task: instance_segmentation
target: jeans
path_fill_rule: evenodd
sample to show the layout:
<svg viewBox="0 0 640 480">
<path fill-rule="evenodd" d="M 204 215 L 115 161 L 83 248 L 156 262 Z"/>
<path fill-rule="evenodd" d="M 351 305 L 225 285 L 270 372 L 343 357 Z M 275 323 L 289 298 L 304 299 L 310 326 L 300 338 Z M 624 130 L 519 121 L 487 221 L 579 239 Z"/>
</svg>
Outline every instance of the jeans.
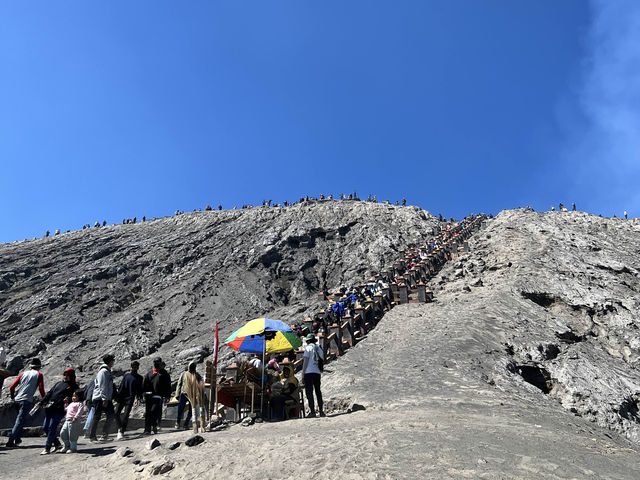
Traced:
<svg viewBox="0 0 640 480">
<path fill-rule="evenodd" d="M 75 452 L 77 451 L 77 444 L 80 433 L 81 427 L 81 422 L 78 418 L 75 422 L 71 420 L 66 420 L 64 424 L 60 433 L 60 437 L 64 443 L 65 449 Z"/>
<path fill-rule="evenodd" d="M 191 420 L 192 412 L 191 405 L 186 394 L 182 393 L 180 397 L 178 406 L 177 415 L 177 419 L 176 421 L 179 428 L 182 421 L 182 417 L 186 408 L 187 408 L 187 412 L 183 426 L 187 429 Z"/>
<path fill-rule="evenodd" d="M 57 434 L 58 425 L 64 416 L 64 413 L 45 413 L 45 420 L 43 425 L 43 429 L 47 436 L 45 448 L 48 452 L 54 444 L 58 448 L 61 444 Z"/>
<path fill-rule="evenodd" d="M 323 410 L 323 401 L 321 391 L 321 374 L 315 373 L 309 373 L 304 375 L 305 392 L 307 396 L 307 399 L 310 410 L 310 414 L 315 415 L 315 409 L 313 393 L 314 389 L 317 399 L 318 403 L 318 407 L 321 413 Z"/>
<path fill-rule="evenodd" d="M 95 413 L 95 407 L 91 405 L 87 405 L 88 408 L 89 406 L 89 410 L 85 424 L 83 428 L 88 433 L 90 430 L 93 419 L 93 417 Z"/>
<path fill-rule="evenodd" d="M 120 422 L 120 426 L 119 430 L 124 433 L 127 427 L 130 414 L 134 402 L 130 401 L 123 402 L 118 404 L 118 407 L 115 414 L 117 419 L 118 418 Z M 122 417 L 120 415 L 124 409 L 124 413 Z"/>
<path fill-rule="evenodd" d="M 19 402 L 20 408 L 17 418 L 11 433 L 9 437 L 9 443 L 13 443 L 17 440 L 20 440 L 22 436 L 23 427 L 27 419 L 29 413 L 33 405 L 33 401 L 25 400 Z"/>
<path fill-rule="evenodd" d="M 103 429 L 103 434 L 107 436 L 111 422 L 115 419 L 118 428 L 120 428 L 120 419 L 115 416 L 114 408 L 112 402 L 108 400 L 106 408 L 102 401 L 98 400 L 94 402 L 95 413 L 94 413 L 89 435 L 90 439 L 95 439 L 96 437 L 98 423 L 103 412 L 105 413 L 106 417 Z"/>
</svg>

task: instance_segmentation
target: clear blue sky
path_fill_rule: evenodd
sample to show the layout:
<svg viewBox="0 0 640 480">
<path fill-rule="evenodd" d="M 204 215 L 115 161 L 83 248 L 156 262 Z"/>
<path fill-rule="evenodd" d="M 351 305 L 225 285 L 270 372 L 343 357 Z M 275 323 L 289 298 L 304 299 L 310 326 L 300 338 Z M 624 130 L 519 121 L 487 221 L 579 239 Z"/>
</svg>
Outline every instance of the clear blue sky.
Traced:
<svg viewBox="0 0 640 480">
<path fill-rule="evenodd" d="M 636 2 L 572 1 L 435 1 L 156 1 L 63 2 L 14 0 L 0 3 L 0 243 L 43 235 L 46 230 L 75 229 L 96 221 L 121 222 L 123 217 L 162 216 L 221 203 L 225 209 L 266 199 L 295 201 L 301 196 L 357 191 L 362 198 L 375 193 L 379 200 L 405 198 L 429 211 L 455 217 L 529 205 L 541 210 L 562 202 L 595 213 L 640 215 L 637 137 L 639 94 Z"/>
</svg>

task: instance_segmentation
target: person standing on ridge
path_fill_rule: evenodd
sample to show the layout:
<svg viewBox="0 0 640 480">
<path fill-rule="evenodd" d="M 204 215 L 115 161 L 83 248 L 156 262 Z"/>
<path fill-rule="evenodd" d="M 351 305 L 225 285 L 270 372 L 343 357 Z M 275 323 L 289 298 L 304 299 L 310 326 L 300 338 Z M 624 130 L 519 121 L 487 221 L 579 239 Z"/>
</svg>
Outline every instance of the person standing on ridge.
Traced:
<svg viewBox="0 0 640 480">
<path fill-rule="evenodd" d="M 41 362 L 39 358 L 33 358 L 30 363 L 29 369 L 19 375 L 10 387 L 10 395 L 12 400 L 20 405 L 20 409 L 8 441 L 6 447 L 10 448 L 15 447 L 21 443 L 22 431 L 28 415 L 33 405 L 34 395 L 37 389 L 42 397 L 46 395 L 44 387 L 44 383 L 43 374 L 39 371 L 41 367 Z"/>
<path fill-rule="evenodd" d="M 142 399 L 143 381 L 143 377 L 138 373 L 139 365 L 138 360 L 131 362 L 131 370 L 123 376 L 117 392 L 118 403 L 118 407 L 115 414 L 121 424 L 117 434 L 116 440 L 120 440 L 124 438 L 124 434 L 126 430 L 131 410 L 135 403 Z M 124 413 L 122 417 L 120 416 L 124 408 Z"/>
<path fill-rule="evenodd" d="M 310 411 L 309 417 L 316 417 L 313 393 L 315 389 L 319 412 L 320 417 L 324 417 L 323 402 L 321 391 L 321 364 L 324 360 L 324 354 L 322 350 L 317 344 L 317 340 L 314 334 L 310 333 L 305 339 L 306 343 L 303 356 L 303 378 L 305 390 Z"/>
<path fill-rule="evenodd" d="M 114 417 L 119 430 L 120 428 L 120 420 L 115 415 L 112 399 L 114 391 L 112 374 L 111 370 L 115 362 L 115 357 L 110 354 L 106 354 L 103 358 L 103 362 L 94 381 L 94 388 L 92 396 L 92 402 L 95 409 L 90 429 L 89 438 L 91 442 L 97 442 L 96 432 L 100 418 L 104 411 L 106 417 L 101 438 L 101 440 L 107 440 L 109 428 Z"/>
</svg>

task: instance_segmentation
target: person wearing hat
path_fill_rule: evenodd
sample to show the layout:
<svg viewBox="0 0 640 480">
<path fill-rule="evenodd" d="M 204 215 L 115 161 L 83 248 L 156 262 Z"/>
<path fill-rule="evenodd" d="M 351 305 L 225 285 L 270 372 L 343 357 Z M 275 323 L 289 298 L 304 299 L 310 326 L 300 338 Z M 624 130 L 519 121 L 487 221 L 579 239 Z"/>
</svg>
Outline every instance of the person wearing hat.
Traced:
<svg viewBox="0 0 640 480">
<path fill-rule="evenodd" d="M 14 447 L 21 443 L 22 430 L 28 415 L 33 405 L 34 397 L 37 389 L 43 398 L 45 395 L 43 374 L 39 371 L 41 366 L 41 361 L 37 358 L 33 358 L 30 363 L 29 369 L 19 375 L 10 387 L 10 393 L 11 399 L 21 406 L 14 426 L 8 440 L 6 447 Z"/>
<path fill-rule="evenodd" d="M 305 390 L 310 411 L 309 417 L 316 417 L 313 393 L 315 389 L 320 416 L 324 417 L 322 394 L 321 393 L 321 367 L 324 360 L 324 354 L 322 350 L 317 344 L 317 340 L 314 334 L 310 333 L 305 338 L 306 344 L 304 348 L 303 359 L 303 378 Z"/>
<path fill-rule="evenodd" d="M 279 420 L 285 420 L 287 416 L 285 410 L 287 402 L 291 401 L 295 402 L 297 400 L 294 396 L 298 388 L 298 381 L 294 374 L 294 369 L 292 365 L 286 363 L 283 367 L 280 381 L 273 384 L 272 387 L 272 394 L 270 402 L 272 415 L 273 418 Z"/>
<path fill-rule="evenodd" d="M 164 363 L 160 357 L 156 357 L 153 362 L 153 368 L 145 376 L 143 388 L 145 400 L 145 425 L 144 434 L 157 433 L 161 417 L 164 400 L 171 398 L 172 389 L 170 376 L 164 367 Z"/>
<path fill-rule="evenodd" d="M 89 439 L 93 442 L 97 442 L 97 427 L 103 412 L 106 416 L 103 428 L 103 433 L 101 440 L 108 440 L 108 432 L 111 424 L 114 418 L 119 430 L 120 428 L 120 418 L 116 417 L 112 400 L 114 392 L 113 376 L 111 370 L 115 362 L 115 357 L 111 354 L 106 354 L 103 358 L 103 364 L 101 365 L 94 381 L 94 387 L 92 395 L 92 404 L 95 409 L 89 432 Z"/>
<path fill-rule="evenodd" d="M 60 422 L 65 415 L 65 402 L 70 403 L 74 392 L 79 388 L 76 382 L 75 370 L 72 368 L 66 368 L 63 373 L 62 381 L 57 382 L 47 393 L 43 398 L 40 403 L 44 408 L 45 414 L 45 419 L 43 429 L 47 436 L 45 447 L 41 454 L 44 455 L 60 450 L 65 451 L 58 437 L 58 426 Z"/>
</svg>

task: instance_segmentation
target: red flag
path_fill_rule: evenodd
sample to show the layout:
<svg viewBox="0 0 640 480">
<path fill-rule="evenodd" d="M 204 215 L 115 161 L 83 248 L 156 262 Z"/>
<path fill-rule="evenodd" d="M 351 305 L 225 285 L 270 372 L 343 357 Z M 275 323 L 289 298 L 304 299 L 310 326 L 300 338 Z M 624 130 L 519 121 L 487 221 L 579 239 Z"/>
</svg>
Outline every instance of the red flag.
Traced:
<svg viewBox="0 0 640 480">
<path fill-rule="evenodd" d="M 216 322 L 215 327 L 214 349 L 214 355 L 213 364 L 215 370 L 217 368 L 218 354 L 219 343 L 218 334 L 218 322 Z"/>
</svg>

